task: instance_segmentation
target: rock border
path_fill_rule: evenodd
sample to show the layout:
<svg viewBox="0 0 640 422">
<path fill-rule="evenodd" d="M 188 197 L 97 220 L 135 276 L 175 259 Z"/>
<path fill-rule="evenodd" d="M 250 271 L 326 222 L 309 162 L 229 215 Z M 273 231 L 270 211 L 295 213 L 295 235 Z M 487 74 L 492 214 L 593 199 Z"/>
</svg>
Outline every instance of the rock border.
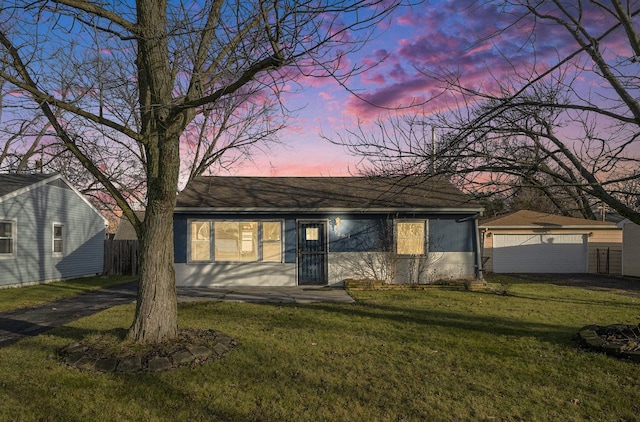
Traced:
<svg viewBox="0 0 640 422">
<path fill-rule="evenodd" d="M 601 337 L 597 332 L 606 329 L 623 330 L 629 330 L 638 326 L 633 325 L 614 324 L 606 326 L 589 325 L 580 329 L 578 333 L 578 339 L 581 345 L 592 351 L 601 352 L 611 356 L 632 361 L 640 364 L 640 350 L 623 350 L 622 345 L 618 343 L 609 342 Z"/>
<path fill-rule="evenodd" d="M 168 371 L 183 367 L 194 367 L 223 358 L 228 352 L 237 346 L 237 342 L 226 334 L 212 330 L 198 330 L 199 338 L 195 341 L 176 341 L 175 347 L 163 348 L 142 353 L 133 353 L 121 355 L 109 355 L 82 342 L 74 342 L 60 350 L 59 355 L 62 363 L 72 368 L 82 371 L 125 374 L 155 373 Z"/>
</svg>

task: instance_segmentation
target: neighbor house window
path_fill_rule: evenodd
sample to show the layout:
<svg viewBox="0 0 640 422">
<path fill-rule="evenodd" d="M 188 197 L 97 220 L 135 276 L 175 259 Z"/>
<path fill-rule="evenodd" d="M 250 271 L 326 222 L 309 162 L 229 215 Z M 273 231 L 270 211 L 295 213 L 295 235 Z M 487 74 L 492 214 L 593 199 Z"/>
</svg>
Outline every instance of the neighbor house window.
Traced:
<svg viewBox="0 0 640 422">
<path fill-rule="evenodd" d="M 60 224 L 53 224 L 53 252 L 54 256 L 58 256 L 63 255 L 64 251 L 64 225 Z"/>
<path fill-rule="evenodd" d="M 282 242 L 281 238 L 282 234 L 282 229 L 281 222 L 277 221 L 262 222 L 262 260 L 272 262 L 282 262 Z"/>
<path fill-rule="evenodd" d="M 235 221 L 227 222 L 214 222 L 214 259 L 217 261 L 258 261 L 258 222 L 246 221 L 239 222 Z"/>
<path fill-rule="evenodd" d="M 396 250 L 398 255 L 423 255 L 426 251 L 425 243 L 426 237 L 426 221 L 408 221 L 404 222 L 396 222 L 396 238 L 397 246 Z"/>
<path fill-rule="evenodd" d="M 211 225 L 209 221 L 191 221 L 190 252 L 190 261 L 209 261 L 211 258 L 211 231 L 210 229 Z"/>
<path fill-rule="evenodd" d="M 0 257 L 13 257 L 15 254 L 15 221 L 8 221 L 0 221 Z"/>
</svg>

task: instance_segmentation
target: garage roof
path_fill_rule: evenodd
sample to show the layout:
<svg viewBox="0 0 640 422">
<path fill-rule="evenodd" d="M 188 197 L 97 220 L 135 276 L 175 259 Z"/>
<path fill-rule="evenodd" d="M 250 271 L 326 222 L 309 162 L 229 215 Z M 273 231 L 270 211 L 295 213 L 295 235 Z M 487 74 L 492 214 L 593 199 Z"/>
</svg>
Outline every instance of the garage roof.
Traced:
<svg viewBox="0 0 640 422">
<path fill-rule="evenodd" d="M 510 214 L 485 221 L 480 224 L 480 228 L 495 229 L 499 228 L 510 229 L 568 228 L 585 228 L 596 229 L 617 228 L 616 224 L 611 222 L 591 220 L 526 210 L 522 210 Z"/>
</svg>

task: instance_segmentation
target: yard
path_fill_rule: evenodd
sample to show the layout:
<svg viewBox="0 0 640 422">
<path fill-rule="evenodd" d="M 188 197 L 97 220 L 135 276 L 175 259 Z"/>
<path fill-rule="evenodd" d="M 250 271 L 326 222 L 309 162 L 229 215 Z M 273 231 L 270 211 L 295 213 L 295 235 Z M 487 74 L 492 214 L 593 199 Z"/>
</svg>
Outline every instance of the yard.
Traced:
<svg viewBox="0 0 640 422">
<path fill-rule="evenodd" d="M 231 420 L 235 421 L 324 420 L 382 421 L 443 420 L 638 420 L 640 416 L 640 369 L 639 365 L 576 349 L 573 339 L 578 329 L 586 324 L 637 323 L 640 319 L 639 298 L 528 281 L 506 280 L 512 284 L 506 297 L 487 292 L 438 290 L 354 291 L 358 304 L 332 304 L 286 305 L 219 302 L 180 304 L 179 313 L 182 326 L 217 329 L 235 338 L 240 345 L 221 360 L 199 367 L 139 376 L 77 372 L 60 365 L 55 355 L 60 348 L 89 333 L 128 327 L 135 308 L 131 304 L 111 309 L 0 350 L 0 420 L 67 420 Z"/>
</svg>

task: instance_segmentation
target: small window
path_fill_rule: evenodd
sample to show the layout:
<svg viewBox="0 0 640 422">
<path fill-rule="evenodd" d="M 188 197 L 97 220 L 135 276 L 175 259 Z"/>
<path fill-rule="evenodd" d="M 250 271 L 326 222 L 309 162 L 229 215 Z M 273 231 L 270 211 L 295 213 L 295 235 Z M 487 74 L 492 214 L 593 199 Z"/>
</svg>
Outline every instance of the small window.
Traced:
<svg viewBox="0 0 640 422">
<path fill-rule="evenodd" d="M 317 227 L 309 228 L 310 227 L 306 228 L 305 239 L 307 241 L 318 241 L 319 239 L 319 230 Z"/>
<path fill-rule="evenodd" d="M 195 221 L 191 223 L 191 228 L 190 261 L 209 261 L 211 257 L 210 228 L 210 222 L 206 221 Z"/>
<path fill-rule="evenodd" d="M 262 222 L 262 249 L 263 261 L 274 262 L 282 262 L 282 227 L 281 222 Z"/>
<path fill-rule="evenodd" d="M 64 254 L 64 226 L 60 224 L 53 224 L 53 252 L 54 256 L 60 256 Z"/>
<path fill-rule="evenodd" d="M 406 222 L 396 222 L 397 234 L 396 238 L 397 244 L 397 254 L 402 255 L 421 255 L 425 254 L 425 241 L 426 221 L 408 221 Z"/>
<path fill-rule="evenodd" d="M 258 238 L 258 222 L 214 222 L 214 259 L 217 261 L 258 261 L 258 256 L 257 240 Z"/>
<path fill-rule="evenodd" d="M 0 257 L 13 257 L 15 253 L 15 221 L 0 221 Z"/>
</svg>

